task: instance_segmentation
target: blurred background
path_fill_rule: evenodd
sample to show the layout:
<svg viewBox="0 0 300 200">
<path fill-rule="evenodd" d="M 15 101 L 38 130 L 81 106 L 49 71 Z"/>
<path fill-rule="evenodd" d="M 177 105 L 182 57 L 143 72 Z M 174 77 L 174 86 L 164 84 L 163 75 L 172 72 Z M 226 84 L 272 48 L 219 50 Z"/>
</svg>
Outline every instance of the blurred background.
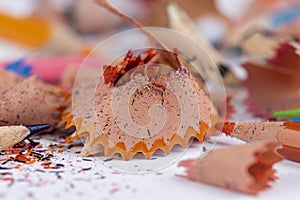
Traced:
<svg viewBox="0 0 300 200">
<path fill-rule="evenodd" d="M 114 33 L 132 27 L 122 19 L 115 15 L 96 5 L 90 0 L 27 0 L 17 1 L 0 0 L 0 60 L 18 58 L 29 54 L 76 54 L 84 52 L 84 47 L 92 46 L 106 37 Z M 217 44 L 222 41 L 231 25 L 238 22 L 242 15 L 253 0 L 218 0 L 214 1 L 200 0 L 175 0 L 175 2 L 181 5 L 192 18 L 196 25 L 198 34 L 208 41 L 213 44 Z M 146 26 L 168 26 L 167 15 L 165 10 L 166 6 L 171 0 L 112 0 L 109 2 L 118 9 L 128 15 L 136 19 Z M 48 35 L 47 29 L 57 29 L 49 31 L 57 33 Z M 48 44 L 47 44 L 54 34 L 56 38 Z"/>
<path fill-rule="evenodd" d="M 298 42 L 300 33 L 300 0 L 242 0 L 137 0 L 110 0 L 109 3 L 120 12 L 137 20 L 144 26 L 155 26 L 171 28 L 183 32 L 197 41 L 200 46 L 207 51 L 210 56 L 220 69 L 221 74 L 228 71 L 233 71 L 229 82 L 225 80 L 225 84 L 237 84 L 236 80 L 245 78 L 245 74 L 240 66 L 245 56 L 259 58 L 269 58 L 274 55 L 276 49 L 282 41 L 293 40 Z M 0 65 L 4 66 L 8 63 L 18 59 L 25 59 L 27 64 L 34 65 L 42 65 L 43 70 L 47 71 L 47 65 L 50 58 L 52 66 L 62 69 L 68 65 L 73 64 L 80 65 L 86 55 L 100 42 L 116 33 L 134 27 L 124 19 L 109 11 L 92 0 L 27 0 L 17 1 L 0 0 Z M 181 9 L 170 8 L 171 3 L 178 5 Z M 28 61 L 28 58 L 38 58 L 33 61 Z M 122 41 L 117 45 L 123 45 Z M 55 58 L 48 56 L 60 56 Z"/>
</svg>

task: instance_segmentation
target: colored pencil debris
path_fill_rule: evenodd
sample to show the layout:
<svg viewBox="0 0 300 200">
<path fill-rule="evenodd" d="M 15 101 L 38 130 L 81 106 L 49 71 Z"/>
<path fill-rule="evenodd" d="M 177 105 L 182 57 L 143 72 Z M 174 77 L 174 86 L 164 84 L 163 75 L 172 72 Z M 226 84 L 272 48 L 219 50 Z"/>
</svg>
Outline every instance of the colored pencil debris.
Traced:
<svg viewBox="0 0 300 200">
<path fill-rule="evenodd" d="M 172 173 L 191 180 L 240 192 L 255 195 L 272 186 L 271 182 L 276 180 L 274 165 L 283 166 L 289 162 L 300 163 L 300 30 L 300 1 L 268 0 L 253 0 L 238 19 L 233 20 L 222 13 L 216 6 L 216 1 L 189 0 L 141 1 L 148 11 L 136 19 L 106 0 L 94 0 L 89 3 L 98 15 L 100 6 L 110 16 L 105 19 L 117 20 L 121 24 L 127 22 L 137 28 L 143 39 L 138 41 L 138 34 L 126 40 L 118 34 L 108 46 L 110 39 L 100 43 L 99 38 L 108 33 L 104 31 L 92 33 L 95 27 L 89 21 L 102 18 L 86 12 L 89 20 L 81 17 L 78 0 L 72 4 L 73 11 L 55 12 L 43 8 L 25 17 L 17 17 L 0 11 L 0 37 L 31 51 L 28 55 L 0 60 L 0 182 L 8 182 L 7 188 L 13 187 L 15 183 L 29 180 L 28 175 L 20 179 L 13 178 L 15 173 L 23 173 L 22 168 L 45 177 L 54 172 L 56 180 L 61 181 L 68 176 L 69 191 L 73 191 L 76 181 L 92 182 L 106 179 L 106 164 L 124 165 L 138 162 L 133 168 L 139 168 L 139 160 L 146 163 L 187 151 L 190 144 L 201 147 L 204 157 L 196 157 L 187 153 L 186 157 L 180 158 L 178 166 Z M 203 19 L 208 12 L 221 21 L 225 32 L 216 39 L 208 39 L 198 32 L 201 27 L 196 19 Z M 151 28 L 144 28 L 145 24 L 157 24 L 169 29 L 157 29 L 179 34 L 186 39 L 174 38 L 172 34 L 160 35 Z M 208 149 L 206 143 L 216 142 L 220 139 L 226 141 L 237 141 L 244 144 L 239 145 L 223 142 L 224 148 Z M 113 183 L 108 193 L 113 196 L 122 190 Z M 123 171 L 112 171 L 107 178 L 118 177 Z M 156 172 L 156 176 L 168 179 L 162 172 Z M 132 42 L 134 48 L 122 48 Z M 239 70 L 244 70 L 245 78 L 239 75 Z M 177 174 L 183 167 L 185 174 Z M 82 33 L 95 34 L 94 38 Z M 199 9 L 194 8 L 194 4 L 201 5 Z M 178 177 L 178 184 L 185 184 Z M 97 46 L 92 52 L 90 46 Z M 113 49 L 123 49 L 122 53 Z M 109 33 L 115 31 L 107 28 Z M 108 170 L 115 169 L 109 165 Z M 153 171 L 147 168 L 146 173 Z"/>
</svg>

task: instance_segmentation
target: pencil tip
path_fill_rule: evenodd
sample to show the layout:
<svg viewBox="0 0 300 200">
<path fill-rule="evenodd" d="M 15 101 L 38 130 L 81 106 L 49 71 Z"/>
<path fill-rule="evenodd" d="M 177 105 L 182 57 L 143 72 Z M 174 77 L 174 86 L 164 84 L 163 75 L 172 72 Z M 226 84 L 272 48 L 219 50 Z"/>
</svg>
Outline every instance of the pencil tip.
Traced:
<svg viewBox="0 0 300 200">
<path fill-rule="evenodd" d="M 50 128 L 52 126 L 49 124 L 39 124 L 35 125 L 32 125 L 26 126 L 30 131 L 30 133 L 28 137 L 32 136 L 36 134 L 46 130 Z"/>
</svg>

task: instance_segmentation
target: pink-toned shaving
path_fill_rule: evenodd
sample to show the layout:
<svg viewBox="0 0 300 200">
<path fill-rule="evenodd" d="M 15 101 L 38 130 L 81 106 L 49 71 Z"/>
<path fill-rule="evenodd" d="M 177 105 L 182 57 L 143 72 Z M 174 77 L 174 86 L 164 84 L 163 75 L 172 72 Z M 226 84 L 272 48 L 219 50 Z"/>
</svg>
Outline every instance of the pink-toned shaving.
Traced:
<svg viewBox="0 0 300 200">
<path fill-rule="evenodd" d="M 279 47 L 275 56 L 264 62 L 260 61 L 250 60 L 243 64 L 243 65 L 248 72 L 248 79 L 244 82 L 249 91 L 249 97 L 247 102 L 251 111 L 255 114 L 262 116 L 270 116 L 272 112 L 287 109 L 297 108 L 300 107 L 299 99 L 300 95 L 299 91 L 300 87 L 300 80 L 298 77 L 300 70 L 300 47 L 299 43 L 293 42 L 284 42 Z"/>
<path fill-rule="evenodd" d="M 272 167 L 276 163 L 284 159 L 278 154 L 276 150 L 278 147 L 278 143 L 269 141 L 264 141 L 256 143 L 237 146 L 214 150 L 207 155 L 204 159 L 194 159 L 181 161 L 178 166 L 185 167 L 186 175 L 178 175 L 195 181 L 196 181 L 246 193 L 253 194 L 257 194 L 261 191 L 270 187 L 269 181 L 273 181 L 277 178 L 275 175 L 275 171 Z"/>
</svg>

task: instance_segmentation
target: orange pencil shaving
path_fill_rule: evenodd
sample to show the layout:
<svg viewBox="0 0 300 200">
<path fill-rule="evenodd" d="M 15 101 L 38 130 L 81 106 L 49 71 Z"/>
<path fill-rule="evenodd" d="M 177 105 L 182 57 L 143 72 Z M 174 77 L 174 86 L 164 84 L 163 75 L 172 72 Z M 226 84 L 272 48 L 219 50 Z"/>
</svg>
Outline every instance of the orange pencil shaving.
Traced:
<svg viewBox="0 0 300 200">
<path fill-rule="evenodd" d="M 275 163 L 283 160 L 283 157 L 279 155 L 276 151 L 278 147 L 278 142 L 263 141 L 250 144 L 242 145 L 214 150 L 203 159 L 193 159 L 181 161 L 178 166 L 185 167 L 186 171 L 186 175 L 178 175 L 195 181 L 209 184 L 251 194 L 257 194 L 261 191 L 270 187 L 269 181 L 273 181 L 277 178 L 275 175 L 275 170 L 272 168 Z"/>
<path fill-rule="evenodd" d="M 28 46 L 35 48 L 45 48 L 62 53 L 84 53 L 88 48 L 84 46 L 80 39 L 66 27 L 59 25 L 53 25 L 44 20 L 35 17 L 17 18 L 6 14 L 0 13 L 0 19 L 1 23 L 0 30 L 0 36 L 9 40 Z"/>
<path fill-rule="evenodd" d="M 284 148 L 279 152 L 283 155 L 288 159 L 293 160 L 299 162 L 300 158 L 295 155 L 300 155 L 300 122 L 245 122 L 231 123 L 229 122 L 224 124 L 222 131 L 226 134 L 240 139 L 247 142 L 252 142 L 264 140 L 271 140 L 276 141 L 282 144 Z M 298 154 L 295 152 L 299 152 Z"/>
</svg>

